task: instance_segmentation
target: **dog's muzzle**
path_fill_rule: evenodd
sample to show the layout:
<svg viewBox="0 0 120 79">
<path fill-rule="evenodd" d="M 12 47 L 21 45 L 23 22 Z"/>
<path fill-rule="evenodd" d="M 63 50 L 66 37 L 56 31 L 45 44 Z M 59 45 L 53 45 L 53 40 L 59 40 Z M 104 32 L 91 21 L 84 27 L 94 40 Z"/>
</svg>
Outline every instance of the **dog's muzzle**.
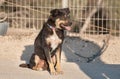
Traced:
<svg viewBox="0 0 120 79">
<path fill-rule="evenodd" d="M 60 26 L 66 30 L 70 31 L 71 29 L 72 22 L 70 22 L 65 24 L 61 23 Z"/>
</svg>

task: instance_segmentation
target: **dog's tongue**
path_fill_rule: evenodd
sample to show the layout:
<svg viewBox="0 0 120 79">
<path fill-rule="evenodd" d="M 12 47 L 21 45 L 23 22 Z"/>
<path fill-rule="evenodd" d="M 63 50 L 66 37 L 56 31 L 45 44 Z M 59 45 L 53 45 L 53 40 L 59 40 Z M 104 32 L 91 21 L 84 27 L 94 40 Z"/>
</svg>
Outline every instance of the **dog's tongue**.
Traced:
<svg viewBox="0 0 120 79">
<path fill-rule="evenodd" d="M 72 29 L 70 28 L 72 27 L 68 26 L 64 28 L 69 31 Z"/>
</svg>

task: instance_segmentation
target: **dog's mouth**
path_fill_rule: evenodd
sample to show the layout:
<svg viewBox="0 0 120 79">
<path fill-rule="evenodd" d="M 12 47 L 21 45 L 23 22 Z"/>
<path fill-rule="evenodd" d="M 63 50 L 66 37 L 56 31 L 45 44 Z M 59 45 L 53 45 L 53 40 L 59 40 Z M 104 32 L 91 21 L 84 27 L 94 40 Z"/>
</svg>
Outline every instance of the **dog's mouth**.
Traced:
<svg viewBox="0 0 120 79">
<path fill-rule="evenodd" d="M 62 24 L 64 23 L 60 24 L 61 28 L 62 28 L 69 31 L 71 30 L 71 26 L 70 25 Z"/>
</svg>

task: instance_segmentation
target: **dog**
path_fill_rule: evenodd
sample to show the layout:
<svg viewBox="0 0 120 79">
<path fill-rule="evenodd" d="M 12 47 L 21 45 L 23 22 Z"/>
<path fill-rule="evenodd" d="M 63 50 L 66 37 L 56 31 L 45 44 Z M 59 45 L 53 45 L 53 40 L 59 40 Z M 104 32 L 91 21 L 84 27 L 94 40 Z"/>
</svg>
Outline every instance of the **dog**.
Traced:
<svg viewBox="0 0 120 79">
<path fill-rule="evenodd" d="M 63 8 L 61 9 L 54 9 L 50 11 L 50 15 L 48 19 L 43 25 L 42 29 L 36 38 L 34 44 L 34 52 L 31 57 L 29 63 L 30 64 L 21 64 L 20 67 L 26 67 L 30 68 L 34 70 L 47 70 L 49 71 L 51 75 L 63 74 L 63 72 L 61 68 L 61 54 L 62 46 L 64 39 L 65 35 L 64 37 L 64 30 L 71 30 L 72 21 L 70 19 L 70 12 L 69 8 Z"/>
</svg>

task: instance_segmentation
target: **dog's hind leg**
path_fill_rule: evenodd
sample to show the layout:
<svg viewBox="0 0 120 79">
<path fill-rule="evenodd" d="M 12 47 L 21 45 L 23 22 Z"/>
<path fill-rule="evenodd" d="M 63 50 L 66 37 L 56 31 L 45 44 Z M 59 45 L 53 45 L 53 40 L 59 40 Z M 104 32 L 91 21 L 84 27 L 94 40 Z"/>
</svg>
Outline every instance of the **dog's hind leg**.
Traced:
<svg viewBox="0 0 120 79">
<path fill-rule="evenodd" d="M 39 67 L 38 67 L 40 59 L 38 55 L 35 55 L 35 60 L 34 58 L 35 66 L 34 65 L 32 69 L 35 70 L 39 70 Z"/>
<path fill-rule="evenodd" d="M 30 64 L 29 64 L 31 69 L 35 70 L 39 70 L 38 64 L 39 64 L 40 59 L 38 55 L 34 54 L 33 53 L 30 60 Z"/>
</svg>

